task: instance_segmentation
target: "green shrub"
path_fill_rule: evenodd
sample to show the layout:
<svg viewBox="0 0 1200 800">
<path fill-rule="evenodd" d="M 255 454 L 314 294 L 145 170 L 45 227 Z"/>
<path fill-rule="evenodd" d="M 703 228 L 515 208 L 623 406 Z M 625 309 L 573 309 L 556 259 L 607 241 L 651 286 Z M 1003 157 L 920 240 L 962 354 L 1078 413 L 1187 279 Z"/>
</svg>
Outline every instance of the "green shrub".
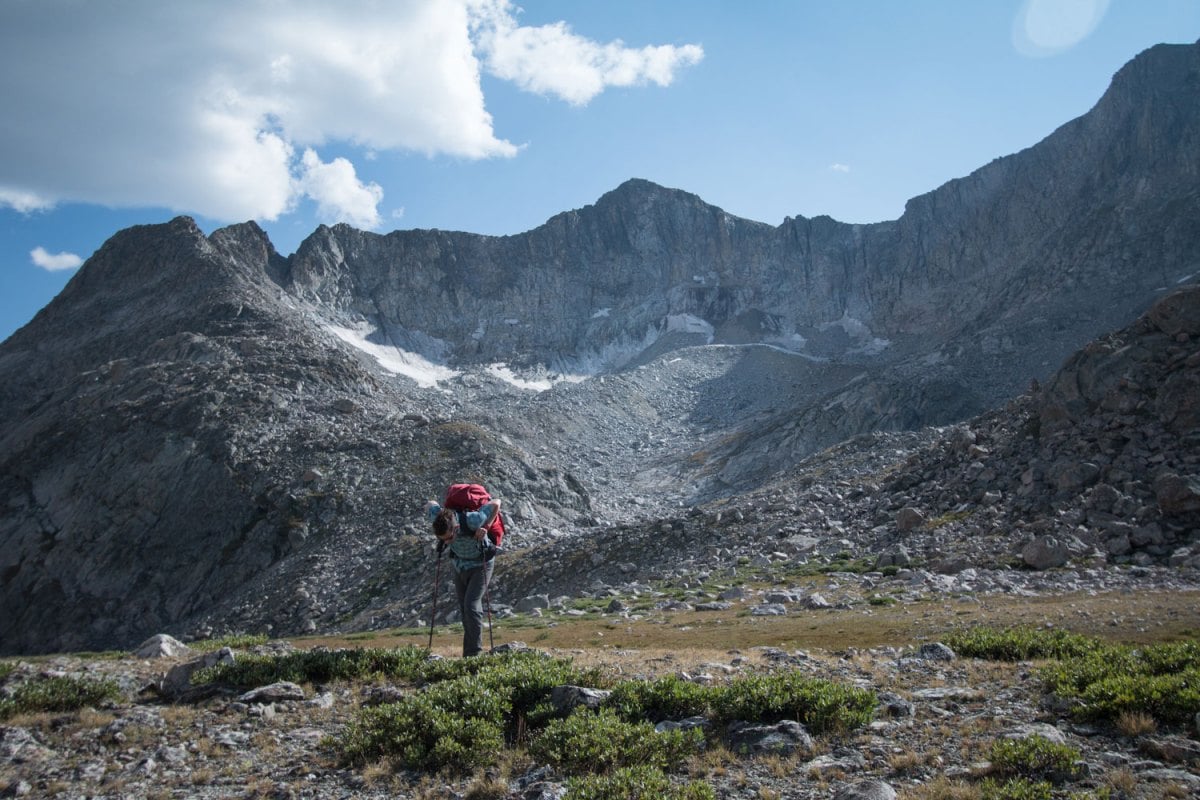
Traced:
<svg viewBox="0 0 1200 800">
<path fill-rule="evenodd" d="M 580 708 L 566 718 L 550 721 L 542 732 L 533 739 L 530 745 L 530 753 L 537 760 L 562 769 L 571 774 L 600 773 L 627 766 L 643 765 L 660 769 L 673 769 L 702 748 L 705 743 L 700 729 L 680 730 L 658 733 L 649 722 L 632 723 L 622 720 L 609 708 L 594 713 Z"/>
<path fill-rule="evenodd" d="M 1042 736 L 1035 735 L 1020 739 L 1001 739 L 993 743 L 989 757 L 993 772 L 1004 777 L 1023 778 L 1036 781 L 1064 782 L 1077 774 L 1076 762 L 1082 757 L 1080 751 L 1068 745 L 1054 742 Z"/>
<path fill-rule="evenodd" d="M 266 634 L 231 634 L 217 638 L 195 641 L 188 644 L 189 648 L 201 652 L 210 652 L 226 647 L 234 649 L 245 649 L 265 644 L 270 640 Z"/>
<path fill-rule="evenodd" d="M 695 781 L 680 787 L 673 786 L 666 775 L 657 769 L 643 765 L 616 769 L 609 775 L 589 775 L 567 779 L 565 800 L 715 800 L 716 796 L 712 788 L 706 783 Z"/>
<path fill-rule="evenodd" d="M 1109 646 L 1105 650 L 1047 665 L 1039 672 L 1048 692 L 1077 703 L 1074 713 L 1083 719 L 1115 721 L 1123 712 L 1150 713 L 1159 723 L 1170 724 L 1188 723 L 1200 710 L 1200 645 L 1194 640 L 1135 649 L 1125 646 Z"/>
<path fill-rule="evenodd" d="M 1089 686 L 1104 680 L 1113 674 L 1133 674 L 1139 671 L 1128 650 L 1115 649 L 1104 653 L 1094 653 L 1045 665 L 1038 672 L 1048 692 L 1064 697 L 1077 697 Z"/>
<path fill-rule="evenodd" d="M 10 697 L 0 702 L 0 719 L 5 719 L 19 713 L 60 712 L 74 711 L 87 707 L 97 706 L 104 702 L 118 700 L 121 695 L 118 685 L 110 679 L 97 679 L 63 676 L 52 676 L 29 680 L 18 685 Z"/>
<path fill-rule="evenodd" d="M 1077 713 L 1087 719 L 1115 720 L 1124 712 L 1140 712 L 1149 714 L 1162 724 L 1187 724 L 1200 712 L 1200 669 L 1193 667 L 1181 673 L 1160 675 L 1142 674 L 1113 674 L 1090 684 L 1078 694 L 1082 704 Z"/>
<path fill-rule="evenodd" d="M 1093 638 L 1060 630 L 1050 630 L 1030 628 L 1013 628 L 1001 630 L 984 627 L 973 627 L 968 629 L 954 631 L 943 638 L 944 642 L 962 656 L 1001 661 L 1018 661 L 1034 659 L 1058 659 L 1084 656 L 1105 650 L 1110 647 Z"/>
<path fill-rule="evenodd" d="M 672 675 L 653 680 L 632 680 L 618 684 L 604 704 L 624 719 L 631 721 L 647 719 L 656 722 L 668 719 L 678 719 L 707 714 L 714 691 L 706 687 Z"/>
<path fill-rule="evenodd" d="M 811 732 L 846 731 L 866 724 L 870 720 L 878 701 L 873 692 L 827 681 L 807 678 L 796 672 L 784 672 L 739 679 L 714 692 L 711 703 L 718 722 L 723 725 L 735 720 L 761 721 L 767 723 L 788 719 L 803 723 Z"/>
<path fill-rule="evenodd" d="M 242 655 L 234 662 L 199 671 L 193 678 L 193 683 L 222 683 L 242 688 L 252 688 L 280 681 L 289 681 L 297 683 L 323 683 L 335 680 L 349 680 L 374 676 L 410 680 L 419 675 L 428 655 L 424 649 L 414 646 L 392 649 L 378 648 L 298 651 L 282 655 Z"/>
<path fill-rule="evenodd" d="M 11 662 L 0 662 L 0 683 L 7 679 L 16 669 L 16 665 Z"/>
<path fill-rule="evenodd" d="M 466 718 L 481 719 L 501 726 L 512 711 L 512 687 L 483 685 L 472 677 L 466 677 L 432 684 L 418 693 L 432 706 Z"/>
<path fill-rule="evenodd" d="M 446 767 L 462 771 L 493 764 L 504 743 L 501 727 L 497 723 L 481 718 L 467 718 L 437 706 L 431 697 L 422 692 L 395 703 L 362 709 L 347 726 L 340 739 L 340 749 L 346 762 L 357 765 L 381 758 L 392 758 L 408 768 L 436 771 Z"/>
<path fill-rule="evenodd" d="M 1053 788 L 1050 783 L 1043 781 L 1033 781 L 1023 778 L 1012 778 L 1002 783 L 990 778 L 979 782 L 980 800 L 1051 800 L 1053 793 Z"/>
<path fill-rule="evenodd" d="M 1135 652 L 1136 659 L 1141 663 L 1143 670 L 1151 674 L 1162 675 L 1200 668 L 1200 642 L 1192 640 L 1154 645 Z"/>
</svg>

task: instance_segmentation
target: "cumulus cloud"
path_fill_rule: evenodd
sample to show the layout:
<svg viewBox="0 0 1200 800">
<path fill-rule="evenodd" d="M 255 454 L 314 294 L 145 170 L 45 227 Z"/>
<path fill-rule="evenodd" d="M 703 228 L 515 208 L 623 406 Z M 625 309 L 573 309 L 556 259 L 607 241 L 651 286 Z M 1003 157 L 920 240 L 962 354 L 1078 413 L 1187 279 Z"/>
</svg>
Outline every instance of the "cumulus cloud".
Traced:
<svg viewBox="0 0 1200 800">
<path fill-rule="evenodd" d="M 335 144 L 368 160 L 386 151 L 475 159 L 514 157 L 520 148 L 497 134 L 480 85 L 483 70 L 531 91 L 555 95 L 571 103 L 584 103 L 608 86 L 670 83 L 679 69 L 701 58 L 698 46 L 627 48 L 619 42 L 601 45 L 574 34 L 563 24 L 523 29 L 508 0 L 358 0 L 335 4 L 306 0 L 249 0 L 239 4 L 163 3 L 158 0 L 128 0 L 117 5 L 56 0 L 0 4 L 0 95 L 6 99 L 6 124 L 0 127 L 0 205 L 31 212 L 65 200 L 119 206 L 162 206 L 225 221 L 279 218 L 307 196 L 327 220 L 377 226 L 383 188 L 362 180 L 347 157 L 322 162 L 321 151 Z"/>
<path fill-rule="evenodd" d="M 1100 23 L 1108 8 L 1109 0 L 1026 0 L 1013 22 L 1013 45 L 1023 56 L 1038 57 L 1053 55 L 1073 47 L 1092 33 Z"/>
<path fill-rule="evenodd" d="M 848 173 L 852 170 L 848 165 L 840 163 L 832 163 L 829 167 L 830 171 L 842 173 Z"/>
<path fill-rule="evenodd" d="M 480 0 L 472 4 L 473 22 L 487 69 L 492 74 L 534 93 L 555 95 L 575 105 L 583 105 L 610 86 L 628 86 L 652 83 L 662 86 L 670 85 L 681 68 L 695 64 L 703 58 L 703 50 L 699 45 L 627 47 L 620 39 L 603 45 L 575 34 L 564 22 L 535 27 L 518 26 L 509 0 Z"/>
<path fill-rule="evenodd" d="M 320 217 L 335 222 L 345 222 L 357 227 L 376 228 L 381 220 L 377 207 L 383 196 L 383 190 L 375 183 L 364 185 L 357 177 L 354 166 L 345 158 L 336 158 L 332 163 L 323 163 L 313 149 L 307 149 L 303 156 L 303 175 L 301 183 L 305 194 L 318 203 Z"/>
<path fill-rule="evenodd" d="M 30 254 L 32 263 L 39 267 L 48 271 L 64 271 L 78 268 L 84 261 L 81 257 L 73 253 L 67 252 L 51 253 L 39 245 Z"/>
</svg>

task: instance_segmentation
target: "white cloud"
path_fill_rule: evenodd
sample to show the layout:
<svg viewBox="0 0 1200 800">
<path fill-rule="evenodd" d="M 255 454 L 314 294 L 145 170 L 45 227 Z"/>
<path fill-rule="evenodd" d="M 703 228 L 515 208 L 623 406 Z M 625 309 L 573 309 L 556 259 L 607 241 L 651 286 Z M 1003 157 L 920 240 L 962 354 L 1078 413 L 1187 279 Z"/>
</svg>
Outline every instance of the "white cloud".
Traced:
<svg viewBox="0 0 1200 800">
<path fill-rule="evenodd" d="M 828 170 L 841 173 L 848 173 L 852 170 L 849 166 L 841 163 L 831 163 Z"/>
<path fill-rule="evenodd" d="M 383 196 L 383 190 L 375 183 L 365 185 L 358 180 L 354 166 L 345 158 L 336 158 L 330 163 L 323 163 L 312 149 L 307 149 L 302 157 L 303 171 L 301 182 L 304 193 L 318 202 L 319 218 L 336 222 L 345 222 L 357 227 L 371 229 L 379 226 L 381 220 L 377 207 Z"/>
<path fill-rule="evenodd" d="M 50 253 L 39 245 L 30 252 L 31 262 L 37 266 L 48 271 L 64 271 L 78 268 L 83 262 L 82 258 L 76 254 L 68 252 Z"/>
<path fill-rule="evenodd" d="M 1109 0 L 1025 0 L 1013 23 L 1013 46 L 1023 55 L 1031 57 L 1042 57 L 1060 53 L 1076 45 L 1092 33 L 1100 23 L 1108 8 Z"/>
<path fill-rule="evenodd" d="M 71 201 L 118 206 L 162 206 L 223 221 L 279 218 L 308 195 L 329 218 L 379 223 L 380 186 L 359 178 L 352 163 L 341 157 L 324 164 L 316 154 L 334 143 L 361 153 L 363 163 L 384 152 L 405 152 L 473 159 L 516 156 L 520 148 L 496 134 L 480 82 L 483 67 L 523 87 L 581 104 L 608 86 L 671 82 L 678 69 L 701 58 L 698 46 L 626 48 L 618 42 L 602 46 L 571 33 L 565 25 L 522 29 L 508 0 L 356 0 L 334 4 L 311 0 L 248 0 L 239 4 L 163 3 L 158 0 L 127 0 L 118 4 L 43 0 L 0 4 L 0 94 L 9 112 L 0 131 L 0 205 L 28 212 Z"/>
<path fill-rule="evenodd" d="M 532 27 L 517 25 L 510 0 L 473 0 L 471 6 L 480 49 L 489 72 L 530 92 L 555 95 L 575 105 L 583 105 L 610 86 L 628 86 L 652 83 L 662 86 L 670 85 L 681 68 L 695 64 L 703 58 L 703 50 L 699 45 L 628 47 L 619 40 L 603 45 L 579 36 L 564 22 Z"/>
<path fill-rule="evenodd" d="M 54 206 L 54 202 L 31 192 L 0 186 L 0 207 L 8 206 L 21 213 L 28 213 L 34 211 L 46 210 Z"/>
</svg>

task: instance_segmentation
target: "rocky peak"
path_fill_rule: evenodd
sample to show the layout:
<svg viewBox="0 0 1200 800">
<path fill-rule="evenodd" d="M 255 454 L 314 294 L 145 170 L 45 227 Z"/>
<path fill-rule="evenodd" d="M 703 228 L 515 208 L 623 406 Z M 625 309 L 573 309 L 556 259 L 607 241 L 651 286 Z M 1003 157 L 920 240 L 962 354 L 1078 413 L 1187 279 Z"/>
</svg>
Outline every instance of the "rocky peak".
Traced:
<svg viewBox="0 0 1200 800">
<path fill-rule="evenodd" d="M 1086 508 L 1045 488 L 1103 478 L 1100 506 L 1137 512 L 1119 520 L 1094 515 L 1151 559 L 1170 558 L 1192 516 L 1163 522 L 1149 517 L 1156 467 L 1171 467 L 1172 508 L 1188 506 L 1195 458 L 1170 442 L 1195 416 L 1193 294 L 1153 313 L 1146 332 L 1100 340 L 1051 381 L 1068 355 L 1140 316 L 1168 288 L 1195 274 L 1200 243 L 1198 45 L 1143 53 L 1096 109 L 1043 141 L 911 202 L 901 220 L 867 226 L 796 217 L 776 227 L 734 217 L 687 193 L 636 180 L 522 235 L 496 237 L 428 229 L 371 234 L 342 225 L 320 228 L 285 260 L 252 222 L 204 235 L 186 218 L 120 232 L 88 261 L 59 297 L 0 350 L 0 643 L 9 650 L 92 649 L 135 642 L 171 626 L 309 631 L 357 622 L 408 619 L 428 592 L 422 502 L 463 476 L 484 480 L 515 512 L 514 546 L 554 545 L 580 559 L 580 530 L 594 553 L 651 530 L 689 531 L 693 512 L 723 536 L 727 518 L 700 508 L 708 503 L 748 509 L 783 483 L 796 501 L 828 504 L 804 535 L 873 542 L 889 531 L 880 517 L 893 501 L 923 502 L 947 513 L 1005 483 L 979 520 L 1018 514 L 1021 531 L 1092 524 Z M 922 427 L 956 425 L 1023 392 L 1032 377 L 1047 382 L 1044 441 L 1030 443 L 1008 422 L 976 424 L 981 441 L 1005 439 L 995 463 Z M 933 440 L 908 467 L 891 455 L 868 458 L 920 479 L 911 485 L 856 478 L 856 454 L 903 439 Z M 589 372 L 593 379 L 536 392 L 515 386 L 484 367 L 500 361 L 515 370 Z M 422 385 L 388 366 L 415 353 L 447 367 L 438 387 Z M 938 531 L 928 546 L 948 548 L 984 527 Z M 1080 441 L 1112 457 L 1075 471 Z M 1120 537 L 1088 539 L 1116 557 Z M 1101 435 L 1141 422 L 1149 433 Z M 530 581 L 547 574 L 530 555 Z"/>
</svg>

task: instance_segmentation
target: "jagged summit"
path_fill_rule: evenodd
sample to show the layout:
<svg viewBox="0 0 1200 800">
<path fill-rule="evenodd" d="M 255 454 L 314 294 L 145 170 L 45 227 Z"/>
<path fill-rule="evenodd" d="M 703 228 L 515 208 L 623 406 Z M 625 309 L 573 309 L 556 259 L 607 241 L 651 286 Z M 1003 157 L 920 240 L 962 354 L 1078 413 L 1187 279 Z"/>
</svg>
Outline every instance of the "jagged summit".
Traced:
<svg viewBox="0 0 1200 800">
<path fill-rule="evenodd" d="M 122 647 L 167 628 L 320 629 L 370 621 L 381 603 L 400 621 L 427 592 L 420 507 L 453 479 L 481 476 L 514 512 L 522 548 L 586 536 L 603 543 L 618 524 L 634 532 L 683 511 L 710 503 L 737 504 L 823 448 L 866 434 L 960 423 L 1050 379 L 1073 352 L 1141 316 L 1166 290 L 1200 273 L 1200 49 L 1199 45 L 1152 48 L 1124 69 L 1096 108 L 1032 146 L 911 201 L 901 219 L 869 226 L 795 217 L 776 227 L 735 217 L 689 193 L 637 179 L 523 234 L 501 237 L 422 229 L 373 235 L 345 225 L 319 228 L 287 259 L 252 222 L 203 235 L 186 217 L 120 232 L 93 255 L 58 298 L 0 347 L 0 640 L 5 652 Z M 1147 339 L 1181 392 L 1193 378 L 1175 362 L 1184 340 Z M 887 525 L 865 510 L 854 524 Z M 1036 502 L 1021 513 L 1054 513 Z"/>
</svg>

